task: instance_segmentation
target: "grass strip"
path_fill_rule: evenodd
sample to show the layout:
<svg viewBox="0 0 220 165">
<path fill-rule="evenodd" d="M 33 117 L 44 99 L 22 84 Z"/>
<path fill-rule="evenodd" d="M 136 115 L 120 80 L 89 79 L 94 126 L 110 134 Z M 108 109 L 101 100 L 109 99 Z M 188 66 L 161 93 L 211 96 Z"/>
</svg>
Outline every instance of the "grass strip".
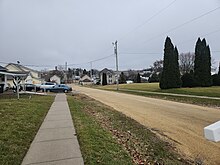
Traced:
<svg viewBox="0 0 220 165">
<path fill-rule="evenodd" d="M 220 100 L 211 99 L 203 98 L 188 97 L 182 96 L 172 96 L 160 94 L 147 93 L 135 91 L 129 91 L 121 90 L 118 92 L 124 93 L 137 95 L 142 96 L 156 98 L 160 99 L 173 101 L 178 102 L 191 104 L 203 106 L 212 107 L 218 107 L 216 108 L 220 107 Z"/>
<path fill-rule="evenodd" d="M 20 165 L 25 155 L 28 150 L 30 145 L 33 140 L 51 105 L 55 97 L 49 96 L 37 96 L 35 95 L 31 97 L 31 99 L 29 95 L 21 95 L 20 100 L 17 100 L 15 95 L 11 95 L 11 97 L 2 95 L 0 97 L 0 164 L 9 165 Z"/>
<path fill-rule="evenodd" d="M 194 95 L 199 96 L 216 97 L 220 97 L 220 86 L 204 87 L 183 88 L 185 87 L 180 88 L 164 89 L 163 90 L 159 88 L 159 83 L 135 83 L 131 84 L 119 84 L 119 89 L 135 90 L 142 91 L 155 92 L 166 93 L 179 94 Z M 104 86 L 95 86 L 96 88 L 105 89 L 109 89 L 114 90 L 116 89 L 116 85 L 108 85 Z"/>
<path fill-rule="evenodd" d="M 156 93 L 145 91 L 147 92 L 141 91 L 136 90 L 138 91 L 133 90 L 133 91 L 129 89 L 122 88 L 122 90 L 116 91 L 116 89 L 112 88 L 98 88 L 96 89 L 111 91 L 117 92 L 130 94 L 142 96 L 154 98 L 160 99 L 173 101 L 178 102 L 191 104 L 203 106 L 218 108 L 220 107 L 220 100 L 213 99 L 209 98 L 210 99 L 204 98 L 189 97 L 181 96 L 175 96 L 167 95 Z M 209 95 L 208 97 L 210 97 Z"/>
<path fill-rule="evenodd" d="M 131 159 L 129 156 L 113 138 L 110 132 L 107 131 L 101 127 L 98 121 L 93 118 L 93 116 L 89 115 L 85 109 L 88 106 L 86 102 L 77 97 L 73 97 L 69 96 L 68 99 L 69 106 L 71 111 L 74 123 L 82 154 L 84 159 L 84 163 L 88 165 L 97 165 L 95 164 L 110 165 L 118 164 L 125 165 L 131 165 L 133 164 Z"/>
<path fill-rule="evenodd" d="M 114 154 L 116 153 L 113 149 L 117 148 L 115 147 L 109 147 L 108 142 L 103 137 L 107 136 L 115 146 L 121 145 L 118 147 L 117 152 L 124 153 L 125 150 L 129 156 L 132 160 L 134 164 L 189 164 L 189 161 L 182 159 L 174 150 L 175 148 L 168 143 L 163 141 L 155 134 L 145 127 L 134 120 L 115 110 L 95 100 L 83 95 L 78 95 L 74 96 L 69 96 L 68 100 L 76 128 L 80 144 L 84 159 L 86 164 L 95 164 L 101 160 L 101 164 L 129 164 L 127 157 L 116 157 L 116 162 L 108 162 L 114 159 L 107 159 L 101 158 L 108 154 L 113 155 L 110 157 L 115 157 Z"/>
</svg>

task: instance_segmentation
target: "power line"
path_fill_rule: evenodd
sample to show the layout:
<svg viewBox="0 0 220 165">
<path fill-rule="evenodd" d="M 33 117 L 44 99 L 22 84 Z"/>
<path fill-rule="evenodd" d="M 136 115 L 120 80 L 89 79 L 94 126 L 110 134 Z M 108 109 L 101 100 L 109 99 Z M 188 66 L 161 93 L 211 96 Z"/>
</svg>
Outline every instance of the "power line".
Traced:
<svg viewBox="0 0 220 165">
<path fill-rule="evenodd" d="M 88 62 L 90 63 L 91 62 L 95 62 L 103 60 L 108 58 L 114 56 L 114 54 L 111 54 L 111 55 L 101 58 L 94 60 Z"/>
<path fill-rule="evenodd" d="M 179 25 L 173 28 L 169 29 L 169 30 L 158 35 L 153 37 L 143 43 L 145 43 L 151 41 L 157 38 L 173 31 L 182 27 L 182 26 L 186 26 L 185 25 L 195 21 L 213 12 L 220 9 L 220 6 L 203 14 L 194 18 Z"/>
<path fill-rule="evenodd" d="M 177 1 L 178 0 L 175 0 L 173 1 L 163 8 L 149 18 L 144 22 L 136 27 L 124 36 L 119 39 L 121 39 L 125 38 L 125 36 L 131 33 L 139 28 L 143 26 L 149 22 L 158 15 L 164 11 Z M 113 54 L 102 58 L 97 59 L 83 63 L 75 64 L 68 64 L 68 66 L 73 66 L 86 64 L 95 62 L 103 60 L 108 58 L 114 56 Z M 111 49 L 113 48 L 109 48 L 105 50 L 105 52 Z"/>
<path fill-rule="evenodd" d="M 124 55 L 129 54 L 144 54 L 142 55 L 147 54 L 161 54 L 157 52 L 119 52 L 119 54 L 126 54 Z"/>
<path fill-rule="evenodd" d="M 123 36 L 118 39 L 120 40 L 124 39 L 127 35 L 135 31 L 143 26 L 149 22 L 158 15 L 167 9 L 177 1 L 178 0 L 175 0 L 173 1 L 163 8 L 157 12 L 145 21 L 141 24 L 136 27 Z"/>
<path fill-rule="evenodd" d="M 203 35 L 201 35 L 201 37 L 208 36 L 214 34 L 218 32 L 220 32 L 220 28 L 219 30 L 217 30 L 207 33 Z M 177 43 L 177 45 L 184 44 L 184 43 L 188 43 L 189 41 L 193 41 L 195 39 L 191 39 L 189 40 Z"/>
<path fill-rule="evenodd" d="M 123 55 L 130 54 L 128 55 L 132 54 L 137 55 L 141 55 L 154 54 L 163 54 L 163 52 L 120 52 L 119 54 Z M 210 51 L 210 52 L 215 53 L 216 52 L 220 52 L 220 51 L 216 50 L 218 51 L 215 50 L 214 51 Z"/>
<path fill-rule="evenodd" d="M 73 66 L 87 64 L 103 60 L 114 56 L 114 54 L 112 54 L 101 58 L 86 62 L 82 63 L 69 64 L 66 66 Z M 33 64 L 22 64 L 23 66 L 32 67 L 53 67 L 57 65 L 53 64 L 55 65 L 47 65 Z M 1 64 L 9 64 L 9 62 L 6 62 L 0 61 Z M 59 63 L 58 66 L 65 66 L 65 64 L 60 65 Z"/>
<path fill-rule="evenodd" d="M 68 66 L 72 66 L 79 65 L 88 64 L 99 61 L 109 58 L 115 55 L 113 54 L 106 56 L 101 58 L 90 61 L 82 63 L 68 64 Z"/>
</svg>

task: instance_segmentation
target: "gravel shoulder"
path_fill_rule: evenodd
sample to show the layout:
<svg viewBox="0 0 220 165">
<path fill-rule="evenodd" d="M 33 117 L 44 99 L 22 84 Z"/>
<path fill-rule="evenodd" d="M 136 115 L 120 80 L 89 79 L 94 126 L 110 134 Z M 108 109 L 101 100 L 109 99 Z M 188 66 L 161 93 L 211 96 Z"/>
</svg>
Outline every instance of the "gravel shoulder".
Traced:
<svg viewBox="0 0 220 165">
<path fill-rule="evenodd" d="M 177 148 L 180 153 L 188 158 L 195 160 L 195 159 L 200 160 L 208 164 L 220 164 L 220 159 L 219 155 L 220 151 L 220 142 L 217 143 L 208 141 L 204 138 L 203 132 L 203 128 L 208 125 L 220 120 L 220 109 L 210 108 L 188 104 L 180 103 L 169 101 L 139 96 L 120 93 L 87 88 L 77 86 L 73 86 L 73 90 L 74 89 L 83 93 L 123 113 L 132 118 L 156 132 L 163 138 L 172 142 Z"/>
</svg>

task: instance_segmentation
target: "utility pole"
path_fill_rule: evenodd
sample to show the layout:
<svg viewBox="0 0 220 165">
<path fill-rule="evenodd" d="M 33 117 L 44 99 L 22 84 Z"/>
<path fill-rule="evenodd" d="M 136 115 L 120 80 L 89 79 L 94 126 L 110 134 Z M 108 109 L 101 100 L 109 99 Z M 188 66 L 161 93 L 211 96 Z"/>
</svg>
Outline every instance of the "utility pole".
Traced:
<svg viewBox="0 0 220 165">
<path fill-rule="evenodd" d="M 118 66 L 118 58 L 117 45 L 117 39 L 114 44 L 113 42 L 114 48 L 114 52 L 116 59 L 116 78 L 117 88 L 117 92 L 119 89 L 118 85 L 119 83 L 119 79 Z"/>
<path fill-rule="evenodd" d="M 91 80 L 93 78 L 92 75 L 93 77 L 92 70 L 92 60 L 90 63 L 91 71 L 90 69 L 90 74 Z"/>
<path fill-rule="evenodd" d="M 65 71 L 67 71 L 67 62 L 65 62 Z"/>
<path fill-rule="evenodd" d="M 65 78 L 64 77 L 65 81 L 64 79 L 66 85 L 67 83 L 67 62 L 65 62 L 65 66 L 64 71 L 65 69 L 64 74 L 64 76 Z"/>
</svg>

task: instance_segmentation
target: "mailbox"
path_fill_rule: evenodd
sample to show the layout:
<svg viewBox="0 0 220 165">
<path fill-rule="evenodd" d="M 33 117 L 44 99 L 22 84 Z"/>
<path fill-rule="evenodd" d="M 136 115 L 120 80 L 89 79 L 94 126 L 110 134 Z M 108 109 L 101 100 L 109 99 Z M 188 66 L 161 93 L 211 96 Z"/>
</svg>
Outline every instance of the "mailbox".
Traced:
<svg viewBox="0 0 220 165">
<path fill-rule="evenodd" d="M 205 138 L 211 141 L 217 142 L 220 141 L 220 121 L 217 122 L 212 124 L 204 128 L 204 132 Z"/>
</svg>

